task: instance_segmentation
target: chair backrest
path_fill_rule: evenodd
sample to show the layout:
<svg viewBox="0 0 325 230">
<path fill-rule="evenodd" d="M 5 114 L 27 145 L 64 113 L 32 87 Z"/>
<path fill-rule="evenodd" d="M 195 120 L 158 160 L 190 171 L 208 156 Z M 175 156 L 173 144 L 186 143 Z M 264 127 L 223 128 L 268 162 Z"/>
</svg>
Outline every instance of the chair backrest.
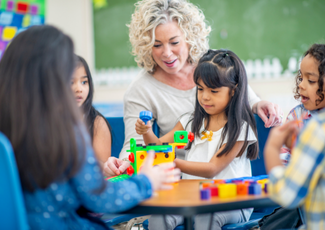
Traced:
<svg viewBox="0 0 325 230">
<path fill-rule="evenodd" d="M 1 229 L 16 229 L 20 230 L 29 229 L 27 219 L 25 206 L 22 193 L 18 171 L 12 147 L 9 141 L 5 135 L 0 132 L 0 186 L 1 184 L 0 193 L 0 223 Z"/>
<path fill-rule="evenodd" d="M 125 129 L 123 117 L 106 117 L 107 120 L 111 126 L 112 130 L 112 136 L 113 140 L 112 147 L 111 156 L 118 158 L 123 146 L 125 138 L 125 133 L 124 131 Z M 154 122 L 152 126 L 153 131 L 159 138 L 159 128 L 156 122 Z"/>
<path fill-rule="evenodd" d="M 264 161 L 264 157 L 263 152 L 264 152 L 264 148 L 267 138 L 269 134 L 270 128 L 265 128 L 263 120 L 256 114 L 254 114 L 255 119 L 257 127 L 258 140 L 259 146 L 259 155 L 257 159 L 252 161 L 251 162 L 252 175 L 255 176 L 268 174 L 266 172 Z"/>
</svg>

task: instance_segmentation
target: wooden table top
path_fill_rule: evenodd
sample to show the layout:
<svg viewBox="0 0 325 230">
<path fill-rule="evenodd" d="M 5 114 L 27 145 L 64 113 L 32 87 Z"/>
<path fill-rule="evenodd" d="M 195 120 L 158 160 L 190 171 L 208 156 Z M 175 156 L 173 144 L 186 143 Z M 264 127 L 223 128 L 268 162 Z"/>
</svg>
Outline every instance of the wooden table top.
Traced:
<svg viewBox="0 0 325 230">
<path fill-rule="evenodd" d="M 231 210 L 253 207 L 267 207 L 276 205 L 263 191 L 261 195 L 241 195 L 231 198 L 225 198 L 213 197 L 209 200 L 200 200 L 200 190 L 199 188 L 200 182 L 205 180 L 182 180 L 175 184 L 174 184 L 172 190 L 164 190 L 156 192 L 150 199 L 144 201 L 134 208 L 126 212 L 129 213 L 158 214 L 168 214 L 191 215 L 213 212 Z"/>
</svg>

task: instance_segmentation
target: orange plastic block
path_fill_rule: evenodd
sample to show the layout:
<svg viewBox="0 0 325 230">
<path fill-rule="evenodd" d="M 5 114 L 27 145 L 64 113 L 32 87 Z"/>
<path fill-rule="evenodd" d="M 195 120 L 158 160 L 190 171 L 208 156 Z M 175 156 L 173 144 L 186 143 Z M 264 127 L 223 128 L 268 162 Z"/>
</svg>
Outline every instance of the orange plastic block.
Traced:
<svg viewBox="0 0 325 230">
<path fill-rule="evenodd" d="M 249 184 L 244 183 L 241 183 L 237 184 L 237 195 L 246 195 L 248 194 L 248 190 Z"/>
<path fill-rule="evenodd" d="M 202 189 L 208 188 L 214 185 L 213 183 L 202 183 L 201 185 Z"/>
<path fill-rule="evenodd" d="M 214 183 L 217 184 L 224 184 L 225 182 L 226 181 L 221 179 L 218 179 L 214 180 Z"/>
<path fill-rule="evenodd" d="M 237 193 L 237 185 L 232 183 L 227 183 L 229 184 L 220 184 L 218 185 L 218 189 L 219 197 L 222 198 L 236 197 Z"/>
</svg>

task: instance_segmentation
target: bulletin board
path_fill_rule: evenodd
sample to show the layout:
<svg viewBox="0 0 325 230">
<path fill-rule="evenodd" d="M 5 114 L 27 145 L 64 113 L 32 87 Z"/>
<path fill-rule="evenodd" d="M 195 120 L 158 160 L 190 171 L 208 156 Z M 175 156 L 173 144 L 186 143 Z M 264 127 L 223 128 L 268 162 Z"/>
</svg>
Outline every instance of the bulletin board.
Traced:
<svg viewBox="0 0 325 230">
<path fill-rule="evenodd" d="M 1 0 L 0 7 L 0 58 L 1 58 L 6 48 L 12 39 L 19 33 L 25 30 L 29 27 L 35 25 L 40 25 L 44 24 L 45 12 L 45 0 L 23 0 L 19 1 L 9 0 Z"/>
</svg>

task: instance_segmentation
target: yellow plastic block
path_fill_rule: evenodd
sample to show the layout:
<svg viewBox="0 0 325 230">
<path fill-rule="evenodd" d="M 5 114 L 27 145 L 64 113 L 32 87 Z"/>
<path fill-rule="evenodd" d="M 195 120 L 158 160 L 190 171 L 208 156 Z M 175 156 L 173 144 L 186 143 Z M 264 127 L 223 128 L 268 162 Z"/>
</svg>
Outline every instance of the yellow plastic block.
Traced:
<svg viewBox="0 0 325 230">
<path fill-rule="evenodd" d="M 2 38 L 3 41 L 9 41 L 13 39 L 16 34 L 17 31 L 17 27 L 14 27 L 8 26 L 3 29 Z"/>
<path fill-rule="evenodd" d="M 230 183 L 228 184 L 220 184 L 218 185 L 218 189 L 219 197 L 222 198 L 236 197 L 237 193 L 237 185 L 235 184 Z"/>
<path fill-rule="evenodd" d="M 153 165 L 157 165 L 163 163 L 168 163 L 173 162 L 175 158 L 175 154 L 174 151 L 171 152 L 166 153 L 162 152 L 157 152 L 156 151 L 154 160 Z M 143 163 L 147 156 L 147 152 L 145 151 L 138 151 L 136 152 L 137 164 L 137 171 L 138 173 L 141 167 L 142 167 Z"/>
</svg>

